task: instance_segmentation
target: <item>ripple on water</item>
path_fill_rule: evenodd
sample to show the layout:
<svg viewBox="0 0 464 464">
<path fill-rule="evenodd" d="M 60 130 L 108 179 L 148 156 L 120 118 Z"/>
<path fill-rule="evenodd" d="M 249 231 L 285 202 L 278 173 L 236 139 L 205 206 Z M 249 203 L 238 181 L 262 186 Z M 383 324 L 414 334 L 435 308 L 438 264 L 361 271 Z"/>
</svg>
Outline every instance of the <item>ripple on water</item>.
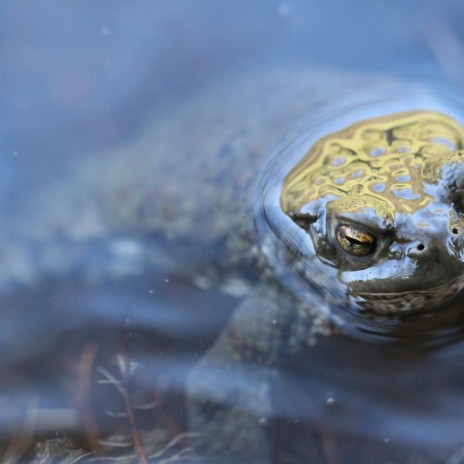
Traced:
<svg viewBox="0 0 464 464">
<path fill-rule="evenodd" d="M 387 344 L 404 335 L 402 327 L 407 326 L 401 313 L 393 313 L 391 317 L 386 313 L 377 316 L 359 306 L 350 294 L 350 289 L 332 258 L 323 258 L 318 255 L 316 243 L 324 233 L 325 227 L 323 222 L 318 222 L 311 226 L 312 218 L 325 213 L 340 195 L 340 189 L 354 188 L 358 192 L 362 192 L 371 169 L 379 173 L 383 165 L 380 161 L 391 149 L 397 158 L 391 160 L 392 180 L 395 184 L 381 181 L 371 185 L 371 192 L 381 197 L 388 189 L 400 206 L 402 201 L 420 201 L 423 195 L 410 186 L 415 180 L 409 169 L 418 170 L 410 154 L 414 132 L 409 127 L 397 128 L 392 133 L 391 146 L 382 144 L 382 132 L 374 128 L 362 131 L 362 138 L 367 144 L 364 149 L 372 161 L 367 160 L 364 165 L 346 171 L 347 175 L 333 175 L 328 172 L 322 177 L 317 177 L 306 187 L 298 187 L 298 194 L 308 202 L 311 195 L 323 192 L 324 198 L 303 208 L 301 223 L 307 222 L 304 227 L 296 227 L 294 222 L 282 211 L 281 200 L 282 187 L 288 175 L 316 141 L 334 131 L 368 119 L 406 111 L 434 111 L 446 114 L 458 121 L 464 121 L 464 116 L 459 102 L 464 100 L 460 92 L 445 86 L 412 84 L 405 83 L 368 90 L 362 95 L 354 95 L 329 106 L 321 111 L 322 116 L 330 111 L 331 117 L 322 119 L 322 124 L 314 114 L 306 122 L 307 131 L 277 153 L 260 181 L 255 210 L 255 218 L 261 242 L 267 244 L 263 249 L 284 285 L 308 304 L 321 309 L 322 314 L 330 318 L 345 331 L 361 338 Z M 444 344 L 461 337 L 460 322 L 453 323 L 447 311 L 440 311 L 440 315 L 434 314 L 433 324 L 427 317 L 419 314 L 408 316 L 416 319 L 415 326 L 423 328 L 414 331 L 414 337 L 422 338 L 420 333 L 429 333 L 430 339 L 424 345 L 435 345 L 431 338 L 442 337 Z M 348 152 L 339 141 L 329 144 L 332 151 L 327 169 L 342 169 L 349 163 L 357 163 L 354 146 Z M 429 142 L 453 149 L 450 137 L 439 137 L 430 126 L 421 133 L 421 137 L 432 137 Z M 359 261 L 354 271 L 367 276 L 369 265 Z M 407 169 L 400 170 L 403 154 L 407 156 Z M 366 215 L 378 208 L 364 209 Z M 313 227 L 313 232 L 307 233 Z"/>
</svg>

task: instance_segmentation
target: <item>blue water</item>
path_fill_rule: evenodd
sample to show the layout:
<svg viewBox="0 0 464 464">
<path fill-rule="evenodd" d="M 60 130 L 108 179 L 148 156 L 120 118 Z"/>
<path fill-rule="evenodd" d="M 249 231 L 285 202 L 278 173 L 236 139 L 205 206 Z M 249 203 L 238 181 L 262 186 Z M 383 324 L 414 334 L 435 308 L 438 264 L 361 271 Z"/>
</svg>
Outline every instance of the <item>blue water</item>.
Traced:
<svg viewBox="0 0 464 464">
<path fill-rule="evenodd" d="M 6 1 L 0 5 L 0 202 L 2 231 L 8 231 L 15 217 L 56 179 L 62 179 L 89 155 L 103 160 L 109 150 L 130 139 L 148 120 L 164 114 L 172 105 L 199 92 L 220 77 L 249 71 L 261 65 L 280 67 L 299 65 L 332 68 L 341 74 L 360 72 L 450 83 L 462 87 L 464 64 L 464 3 L 457 1 L 354 1 L 192 0 L 116 2 L 105 0 L 64 3 L 57 1 L 42 3 Z M 89 286 L 71 272 L 42 275 L 5 289 L 0 297 L 0 387 L 1 391 L 0 434 L 6 444 L 15 436 L 26 436 L 31 411 L 38 411 L 33 430 L 40 439 L 68 435 L 77 447 L 95 451 L 97 440 L 123 441 L 132 431 L 126 418 L 107 411 L 128 413 L 117 387 L 103 381 L 108 370 L 119 379 L 124 377 L 120 354 L 131 372 L 129 381 L 139 430 L 149 455 L 186 430 L 185 386 L 187 373 L 209 347 L 241 300 L 213 286 L 203 289 L 161 265 L 156 269 L 144 269 L 143 275 L 114 280 L 107 276 Z M 464 407 L 461 376 L 463 348 L 459 342 L 421 351 L 415 345 L 393 348 L 380 345 L 365 347 L 361 341 L 326 339 L 314 350 L 290 361 L 284 376 L 273 386 L 276 408 L 272 432 L 276 437 L 275 462 L 290 463 L 308 462 L 305 437 L 316 435 L 321 446 L 320 463 L 460 463 L 449 458 L 464 446 Z M 99 445 L 114 456 L 135 453 L 132 444 L 116 449 Z M 188 446 L 182 439 L 175 447 L 176 452 Z M 26 454 L 17 462 L 31 462 L 31 454 Z M 99 252 L 82 256 L 98 261 Z M 154 402 L 160 406 L 136 409 Z M 40 218 L 40 207 L 33 215 Z"/>
</svg>

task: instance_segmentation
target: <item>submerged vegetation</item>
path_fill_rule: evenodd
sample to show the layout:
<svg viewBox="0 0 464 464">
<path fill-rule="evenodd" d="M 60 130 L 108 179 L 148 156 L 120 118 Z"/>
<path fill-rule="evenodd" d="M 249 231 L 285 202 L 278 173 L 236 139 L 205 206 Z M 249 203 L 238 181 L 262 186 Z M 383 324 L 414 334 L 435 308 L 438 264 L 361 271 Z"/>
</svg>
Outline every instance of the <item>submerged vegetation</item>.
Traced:
<svg viewBox="0 0 464 464">
<path fill-rule="evenodd" d="M 4 464 L 71 464 L 79 462 L 105 463 L 114 462 L 127 464 L 134 463 L 167 463 L 187 459 L 192 452 L 187 443 L 189 436 L 182 421 L 182 406 L 175 411 L 174 404 L 179 405 L 179 399 L 170 398 L 165 392 L 143 392 L 141 386 L 143 374 L 139 364 L 131 358 L 128 343 L 121 352 L 100 355 L 101 347 L 95 340 L 85 342 L 78 358 L 69 360 L 64 384 L 69 400 L 70 407 L 53 410 L 39 407 L 39 400 L 33 400 L 27 405 L 23 424 L 15 431 L 9 431 L 4 436 L 0 451 L 0 461 Z M 8 397 L 2 397 L 3 406 L 8 405 Z M 55 430 L 51 433 L 41 430 L 46 422 L 48 431 Z"/>
</svg>

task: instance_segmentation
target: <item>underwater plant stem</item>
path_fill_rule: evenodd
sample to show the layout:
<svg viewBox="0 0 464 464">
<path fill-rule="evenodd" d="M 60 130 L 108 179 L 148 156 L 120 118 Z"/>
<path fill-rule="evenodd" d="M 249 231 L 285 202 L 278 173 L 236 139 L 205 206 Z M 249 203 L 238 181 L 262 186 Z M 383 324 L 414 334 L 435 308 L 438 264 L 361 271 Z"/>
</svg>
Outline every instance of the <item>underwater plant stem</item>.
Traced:
<svg viewBox="0 0 464 464">
<path fill-rule="evenodd" d="M 97 342 L 89 341 L 86 344 L 82 353 L 78 368 L 78 375 L 77 398 L 81 408 L 86 438 L 91 449 L 99 455 L 101 452 L 101 447 L 99 443 L 99 437 L 98 426 L 94 415 L 92 411 L 90 399 L 91 383 L 91 376 L 98 348 Z"/>
</svg>

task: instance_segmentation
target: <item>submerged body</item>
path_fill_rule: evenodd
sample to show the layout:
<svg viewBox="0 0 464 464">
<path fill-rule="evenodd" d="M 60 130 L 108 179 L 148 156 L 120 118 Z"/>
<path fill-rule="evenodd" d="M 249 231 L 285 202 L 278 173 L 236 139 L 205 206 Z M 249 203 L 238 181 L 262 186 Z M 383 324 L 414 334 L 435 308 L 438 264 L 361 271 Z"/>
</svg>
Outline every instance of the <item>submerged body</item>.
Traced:
<svg viewBox="0 0 464 464">
<path fill-rule="evenodd" d="M 426 333 L 431 329 L 462 328 L 462 290 L 464 286 L 462 189 L 464 128 L 459 122 L 441 113 L 425 110 L 392 114 L 365 120 L 323 137 L 311 144 L 294 142 L 283 149 L 275 158 L 284 159 L 297 147 L 296 164 L 279 170 L 279 162 L 264 174 L 261 207 L 257 219 L 262 241 L 262 250 L 275 270 L 273 283 L 268 276 L 266 295 L 276 292 L 263 308 L 264 295 L 256 296 L 243 304 L 216 344 L 193 374 L 191 382 L 193 429 L 203 433 L 199 447 L 212 455 L 224 453 L 217 445 L 227 443 L 227 452 L 240 461 L 263 463 L 272 461 L 274 456 L 267 426 L 280 409 L 272 401 L 274 386 L 292 370 L 306 376 L 317 369 L 313 357 L 322 361 L 328 353 L 311 354 L 307 349 L 315 344 L 315 333 L 328 334 L 345 330 L 354 317 L 369 319 L 373 332 L 382 331 L 382 319 L 389 318 L 397 323 L 390 335 L 404 343 L 404 326 Z M 324 451 L 321 437 L 315 437 L 314 430 L 301 433 L 295 449 L 304 448 L 304 454 L 288 462 L 325 462 L 331 458 Z M 312 403 L 319 389 L 308 380 L 301 401 Z M 354 360 L 360 353 L 358 348 L 350 348 Z M 442 316 L 451 313 L 451 318 L 443 322 Z M 411 341 L 415 339 L 414 330 L 408 334 Z M 293 439 L 287 436 L 283 448 Z M 285 288 L 294 293 L 285 297 Z M 423 320 L 413 313 L 426 314 Z M 348 349 L 342 341 L 338 349 Z M 401 320 L 409 315 L 408 324 Z M 265 225 L 258 223 L 264 216 Z"/>
<path fill-rule="evenodd" d="M 290 389 L 304 390 L 302 413 L 312 426 L 317 422 L 311 409 L 328 374 L 336 376 L 339 359 L 349 360 L 348 351 L 370 353 L 361 369 L 365 375 L 357 380 L 348 366 L 341 369 L 354 396 L 372 364 L 380 374 L 383 354 L 369 347 L 372 340 L 333 342 L 343 337 L 317 337 L 342 332 L 359 331 L 356 325 L 400 333 L 401 343 L 418 334 L 460 327 L 459 299 L 454 294 L 462 288 L 462 231 L 459 199 L 463 129 L 456 120 L 431 110 L 392 116 L 381 104 L 377 113 L 384 119 L 354 119 L 332 131 L 318 129 L 308 145 L 305 134 L 314 124 L 301 118 L 309 113 L 313 120 L 332 118 L 328 108 L 337 108 L 339 94 L 349 88 L 362 89 L 384 83 L 384 79 L 302 69 L 264 70 L 219 80 L 208 88 L 163 110 L 137 139 L 99 159 L 88 157 L 73 175 L 59 180 L 19 209 L 4 237 L 0 287 L 4 293 L 52 278 L 79 280 L 83 285 L 155 275 L 161 271 L 217 286 L 244 299 L 222 334 L 191 375 L 188 389 L 192 445 L 198 455 L 222 461 L 227 457 L 241 463 L 288 462 L 275 457 L 270 422 L 292 416 L 275 398 L 275 388 L 287 389 L 286 371 L 302 372 L 303 386 L 291 383 Z M 330 461 L 320 437 L 303 435 L 305 448 L 290 463 Z M 441 310 L 446 319 L 416 316 L 405 322 L 397 318 L 399 313 Z M 290 438 L 283 433 L 285 447 L 301 448 L 301 435 Z M 416 361 L 409 352 L 399 368 L 403 374 Z M 365 139 L 359 142 L 359 133 L 366 129 Z M 387 424 L 384 430 L 392 430 L 395 420 Z M 314 158 L 314 149 L 325 153 Z M 276 154 L 268 168 L 271 153 Z"/>
</svg>

